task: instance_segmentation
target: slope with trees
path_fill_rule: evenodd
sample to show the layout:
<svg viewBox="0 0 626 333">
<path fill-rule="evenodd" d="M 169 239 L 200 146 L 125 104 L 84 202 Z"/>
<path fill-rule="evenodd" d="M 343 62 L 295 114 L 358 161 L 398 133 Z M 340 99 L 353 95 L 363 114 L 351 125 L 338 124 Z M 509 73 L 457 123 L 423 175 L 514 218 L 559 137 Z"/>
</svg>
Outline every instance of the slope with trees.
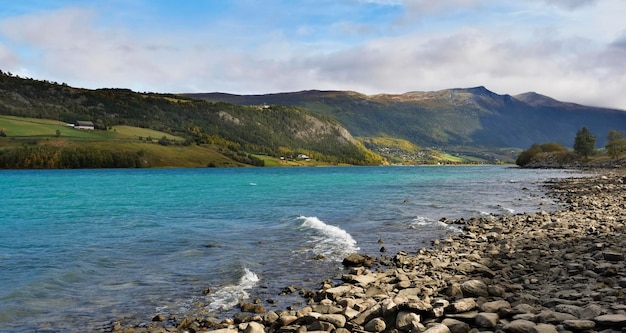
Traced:
<svg viewBox="0 0 626 333">
<path fill-rule="evenodd" d="M 497 94 L 483 87 L 462 89 L 451 89 L 429 92 L 413 92 L 396 95 L 386 94 L 367 96 L 353 92 L 337 91 L 313 91 L 260 95 L 233 95 L 217 93 L 201 94 L 189 94 L 185 96 L 245 105 L 266 103 L 301 106 L 317 113 L 336 117 L 351 133 L 360 138 L 372 138 L 391 137 L 406 140 L 417 146 L 442 149 L 450 152 L 469 153 L 483 151 L 495 153 L 505 148 L 524 148 L 538 142 L 554 142 L 571 148 L 573 138 L 577 130 L 586 125 L 594 133 L 606 133 L 611 128 L 626 129 L 626 112 L 620 110 L 592 107 L 558 101 L 536 93 L 527 93 L 513 96 Z M 600 138 L 598 144 L 603 146 L 606 142 L 604 138 Z"/>
<path fill-rule="evenodd" d="M 124 89 L 100 89 L 96 90 L 80 89 L 57 83 L 17 77 L 8 73 L 0 73 L 0 114 L 54 120 L 70 123 L 80 120 L 91 120 L 99 131 L 112 131 L 114 126 L 123 125 L 146 128 L 185 138 L 185 144 L 193 144 L 218 147 L 224 156 L 245 163 L 257 165 L 262 164 L 250 157 L 257 155 L 278 157 L 288 154 L 292 155 L 305 154 L 325 163 L 341 164 L 382 164 L 383 159 L 357 142 L 343 126 L 332 118 L 318 115 L 297 107 L 275 106 L 242 106 L 219 102 L 210 102 L 169 94 L 139 93 Z M 9 129 L 0 128 L 7 137 L 16 139 L 17 135 Z M 170 144 L 169 140 L 163 140 L 160 144 Z M 62 132 L 53 134 L 62 138 Z"/>
</svg>

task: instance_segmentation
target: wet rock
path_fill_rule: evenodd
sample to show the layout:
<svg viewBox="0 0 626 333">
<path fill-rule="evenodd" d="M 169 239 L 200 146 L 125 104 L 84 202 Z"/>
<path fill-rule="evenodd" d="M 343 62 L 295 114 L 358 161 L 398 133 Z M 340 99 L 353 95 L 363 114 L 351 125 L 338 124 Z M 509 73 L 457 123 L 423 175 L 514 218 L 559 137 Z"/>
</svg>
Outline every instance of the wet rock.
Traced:
<svg viewBox="0 0 626 333">
<path fill-rule="evenodd" d="M 375 262 L 375 259 L 369 256 L 356 253 L 353 253 L 344 258 L 342 262 L 344 266 L 352 267 L 359 266 L 370 267 L 374 266 Z"/>
</svg>

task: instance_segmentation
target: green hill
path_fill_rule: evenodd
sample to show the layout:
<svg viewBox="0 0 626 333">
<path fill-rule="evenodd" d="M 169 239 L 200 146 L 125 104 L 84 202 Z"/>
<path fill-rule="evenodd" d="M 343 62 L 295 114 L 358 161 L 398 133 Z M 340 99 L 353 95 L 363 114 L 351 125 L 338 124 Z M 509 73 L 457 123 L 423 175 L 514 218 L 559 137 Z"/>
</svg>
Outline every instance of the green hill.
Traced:
<svg viewBox="0 0 626 333">
<path fill-rule="evenodd" d="M 125 89 L 103 89 L 93 90 L 73 88 L 66 85 L 31 79 L 25 79 L 2 73 L 0 77 L 0 115 L 31 118 L 27 120 L 5 117 L 0 122 L 0 132 L 14 141 L 2 144 L 5 148 L 20 139 L 31 140 L 52 137 L 70 140 L 106 140 L 110 144 L 118 144 L 120 139 L 157 142 L 164 146 L 178 145 L 182 146 L 199 145 L 219 153 L 224 160 L 245 164 L 262 165 L 264 160 L 286 161 L 297 160 L 297 155 L 304 154 L 311 157 L 310 163 L 376 165 L 384 162 L 380 156 L 368 150 L 359 142 L 336 120 L 297 107 L 281 106 L 242 106 L 219 102 L 211 102 L 168 94 L 138 93 Z M 78 120 L 93 121 L 96 131 L 78 131 L 64 125 Z"/>
</svg>

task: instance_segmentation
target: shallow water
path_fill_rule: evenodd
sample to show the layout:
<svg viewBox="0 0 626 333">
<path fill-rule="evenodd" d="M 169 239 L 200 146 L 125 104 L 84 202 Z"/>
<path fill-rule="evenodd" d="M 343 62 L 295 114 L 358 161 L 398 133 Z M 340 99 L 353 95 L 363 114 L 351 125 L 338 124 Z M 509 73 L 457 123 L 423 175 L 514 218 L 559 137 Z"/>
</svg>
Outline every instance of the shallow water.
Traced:
<svg viewBox="0 0 626 333">
<path fill-rule="evenodd" d="M 122 317 L 129 317 L 137 322 L 148 321 L 157 313 L 183 316 L 196 314 L 225 315 L 241 298 L 254 297 L 279 300 L 272 306 L 280 309 L 299 300 L 295 297 L 282 299 L 276 295 L 287 285 L 315 287 L 320 280 L 341 274 L 340 260 L 348 253 L 358 251 L 377 256 L 382 240 L 389 253 L 426 247 L 432 240 L 456 230 L 437 221 L 443 217 L 452 218 L 515 213 L 553 209 L 554 205 L 541 193 L 541 181 L 572 174 L 556 170 L 522 170 L 500 166 L 474 167 L 367 167 L 208 169 L 72 170 L 0 171 L 0 331 L 25 332 L 43 328 L 49 331 L 94 330 Z M 213 292 L 208 296 L 201 292 L 208 288 Z M 313 260 L 321 254 L 325 259 Z"/>
</svg>

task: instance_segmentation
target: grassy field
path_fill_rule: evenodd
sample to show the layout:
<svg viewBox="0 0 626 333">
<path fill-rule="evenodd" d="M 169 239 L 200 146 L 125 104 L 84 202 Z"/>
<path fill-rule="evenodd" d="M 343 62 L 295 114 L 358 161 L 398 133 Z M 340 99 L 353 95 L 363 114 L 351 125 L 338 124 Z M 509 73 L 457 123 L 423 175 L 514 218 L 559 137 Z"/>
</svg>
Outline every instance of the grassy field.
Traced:
<svg viewBox="0 0 626 333">
<path fill-rule="evenodd" d="M 184 138 L 166 133 L 150 129 L 122 125 L 114 126 L 110 131 L 98 130 L 80 130 L 69 127 L 66 123 L 59 121 L 44 119 L 28 118 L 0 115 L 0 129 L 5 133 L 7 137 L 22 138 L 57 138 L 55 137 L 74 139 L 109 140 L 119 139 L 120 140 L 145 140 L 148 138 L 155 140 L 165 137 L 172 141 L 180 142 L 184 141 Z"/>
<path fill-rule="evenodd" d="M 98 130 L 80 130 L 69 127 L 64 122 L 44 119 L 26 118 L 0 115 L 0 129 L 7 137 L 0 137 L 0 149 L 30 145 L 47 145 L 70 148 L 76 147 L 109 151 L 121 151 L 140 152 L 146 166 L 151 167 L 206 167 L 210 164 L 217 166 L 246 166 L 226 157 L 218 151 L 217 147 L 207 146 L 171 144 L 166 146 L 155 143 L 164 136 L 174 143 L 181 143 L 185 138 L 154 130 L 129 126 L 114 126 L 110 131 Z"/>
</svg>

